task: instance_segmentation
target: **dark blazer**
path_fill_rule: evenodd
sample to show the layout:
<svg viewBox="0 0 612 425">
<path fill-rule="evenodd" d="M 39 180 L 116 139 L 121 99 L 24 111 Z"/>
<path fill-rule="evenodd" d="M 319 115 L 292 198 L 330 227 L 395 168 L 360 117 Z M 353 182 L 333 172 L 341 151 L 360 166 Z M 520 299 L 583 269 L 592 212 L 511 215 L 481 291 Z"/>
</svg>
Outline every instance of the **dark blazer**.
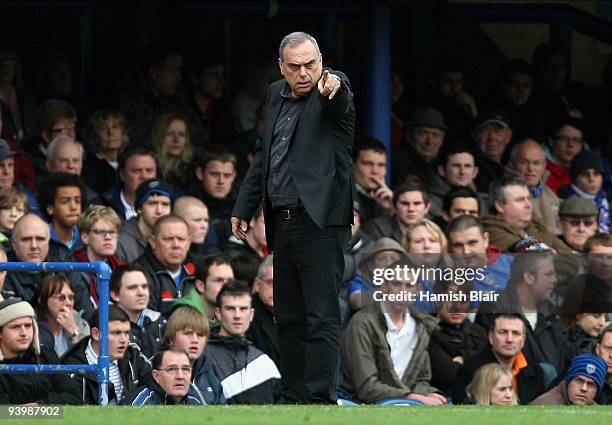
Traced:
<svg viewBox="0 0 612 425">
<path fill-rule="evenodd" d="M 332 100 L 320 95 L 317 86 L 308 94 L 305 105 L 295 129 L 287 159 L 290 163 L 290 169 L 301 201 L 307 213 L 319 227 L 334 225 L 351 225 L 353 218 L 354 187 L 352 158 L 355 112 L 353 102 L 353 94 L 347 77 L 342 72 L 328 70 L 342 79 L 342 87 Z M 257 142 L 255 157 L 242 183 L 232 215 L 249 222 L 260 203 L 264 200 L 264 212 L 268 245 L 273 249 L 274 237 L 274 216 L 271 212 L 272 207 L 267 195 L 267 179 L 269 171 L 270 148 L 272 144 L 274 127 L 282 104 L 281 89 L 287 84 L 285 80 L 279 80 L 270 85 L 267 97 L 267 113 L 265 117 L 263 139 Z"/>
</svg>

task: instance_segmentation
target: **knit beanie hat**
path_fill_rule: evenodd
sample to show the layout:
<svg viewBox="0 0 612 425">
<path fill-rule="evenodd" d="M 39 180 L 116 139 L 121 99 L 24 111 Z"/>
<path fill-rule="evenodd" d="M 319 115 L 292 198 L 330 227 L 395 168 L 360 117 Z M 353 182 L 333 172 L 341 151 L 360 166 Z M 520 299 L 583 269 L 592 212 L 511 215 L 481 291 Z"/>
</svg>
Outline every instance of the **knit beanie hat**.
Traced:
<svg viewBox="0 0 612 425">
<path fill-rule="evenodd" d="M 589 169 L 594 169 L 603 174 L 604 170 L 603 164 L 601 158 L 599 154 L 582 149 L 571 161 L 570 166 L 570 171 L 572 182 L 576 183 L 575 182 L 578 175 L 583 172 Z"/>
<path fill-rule="evenodd" d="M 576 376 L 582 376 L 593 380 L 598 385 L 598 393 L 602 390 L 606 379 L 607 369 L 607 365 L 605 361 L 599 357 L 593 354 L 581 354 L 574 357 L 566 374 L 565 380 L 568 385 Z"/>
<path fill-rule="evenodd" d="M 38 334 L 38 329 L 36 321 L 35 313 L 32 307 L 29 303 L 18 298 L 9 298 L 0 302 L 0 327 L 1 327 L 14 320 L 24 317 L 31 317 L 33 320 L 33 337 L 32 344 L 35 354 L 40 354 L 40 346 Z M 0 350 L 0 361 L 4 360 L 4 356 Z"/>
</svg>

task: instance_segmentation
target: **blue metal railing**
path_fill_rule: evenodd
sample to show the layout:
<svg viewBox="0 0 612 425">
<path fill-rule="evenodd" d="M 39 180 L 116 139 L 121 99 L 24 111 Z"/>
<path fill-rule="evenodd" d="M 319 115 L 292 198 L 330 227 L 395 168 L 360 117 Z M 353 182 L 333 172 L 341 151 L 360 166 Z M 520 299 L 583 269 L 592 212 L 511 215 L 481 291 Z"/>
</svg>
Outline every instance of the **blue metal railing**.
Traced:
<svg viewBox="0 0 612 425">
<path fill-rule="evenodd" d="M 39 271 L 56 272 L 69 271 L 94 273 L 98 279 L 99 293 L 99 319 L 100 339 L 98 361 L 97 365 L 62 365 L 4 364 L 0 364 L 0 372 L 5 374 L 19 372 L 24 373 L 62 374 L 74 373 L 83 374 L 89 372 L 97 372 L 99 387 L 99 405 L 108 405 L 109 364 L 108 341 L 108 313 L 110 269 L 106 263 L 102 262 L 85 263 L 63 262 L 34 263 L 30 262 L 7 262 L 0 264 L 0 271 Z"/>
</svg>

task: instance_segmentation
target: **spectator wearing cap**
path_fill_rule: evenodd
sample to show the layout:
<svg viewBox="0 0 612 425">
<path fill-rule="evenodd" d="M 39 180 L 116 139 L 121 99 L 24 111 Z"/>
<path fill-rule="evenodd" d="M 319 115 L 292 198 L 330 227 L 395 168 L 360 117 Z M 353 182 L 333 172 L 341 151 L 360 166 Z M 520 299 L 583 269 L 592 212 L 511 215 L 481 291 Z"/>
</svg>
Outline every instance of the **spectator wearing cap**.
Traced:
<svg viewBox="0 0 612 425">
<path fill-rule="evenodd" d="M 595 399 L 603 388 L 605 382 L 607 367 L 606 362 L 599 357 L 593 354 L 580 354 L 572 359 L 571 364 L 563 380 L 555 387 L 535 399 L 531 404 L 536 405 L 591 405 L 596 404 Z"/>
<path fill-rule="evenodd" d="M 393 160 L 392 165 L 394 183 L 399 182 L 406 174 L 414 174 L 419 176 L 426 182 L 432 179 L 434 170 L 433 164 L 444 142 L 447 126 L 441 113 L 435 109 L 427 106 L 419 108 L 410 115 L 406 123 L 406 139 L 395 151 L 392 156 Z"/>
<path fill-rule="evenodd" d="M 171 187 L 167 185 L 164 181 L 156 178 L 152 178 L 142 182 L 138 187 L 135 194 L 135 207 L 138 215 L 125 223 L 119 230 L 117 248 L 115 255 L 121 260 L 126 263 L 130 263 L 143 254 L 147 245 L 147 238 L 151 233 L 152 227 L 160 217 L 170 214 L 173 200 Z"/>
<path fill-rule="evenodd" d="M 554 367 L 558 376 L 564 372 L 571 357 L 574 353 L 569 343 L 564 324 L 557 315 L 556 308 L 549 300 L 552 296 L 558 281 L 555 271 L 554 257 L 548 253 L 533 253 L 515 256 L 510 267 L 510 278 L 506 287 L 494 301 L 485 301 L 480 304 L 476 318 L 476 323 L 480 323 L 487 329 L 491 329 L 495 315 L 499 313 L 513 313 L 519 315 L 525 323 L 526 340 L 524 350 L 529 357 L 540 363 L 547 363 Z"/>
<path fill-rule="evenodd" d="M 476 165 L 480 169 L 475 183 L 480 187 L 484 189 L 488 186 L 491 181 L 503 174 L 504 170 L 502 164 L 505 154 L 507 145 L 510 143 L 513 133 L 508 117 L 503 111 L 495 109 L 488 108 L 481 110 L 476 119 L 472 134 L 473 139 L 477 148 L 475 154 L 474 152 Z"/>
<path fill-rule="evenodd" d="M 0 139 L 0 188 L 14 187 L 22 191 L 26 195 L 31 212 L 39 213 L 39 205 L 35 195 L 30 189 L 23 184 L 15 180 L 15 158 L 16 152 L 11 149 L 7 141 L 3 139 Z"/>
<path fill-rule="evenodd" d="M 185 263 L 191 241 L 187 223 L 181 218 L 175 215 L 165 215 L 155 221 L 147 238 L 148 243 L 142 255 L 133 262 L 142 267 L 150 286 L 150 295 L 148 308 L 159 312 L 167 318 L 170 313 L 172 302 L 184 295 L 187 289 L 195 283 L 193 275 L 195 268 L 191 263 Z"/>
<path fill-rule="evenodd" d="M 546 185 L 552 189 L 556 194 L 561 187 L 563 187 L 571 185 L 571 177 L 569 169 L 571 161 L 581 150 L 583 146 L 583 124 L 582 120 L 568 116 L 566 116 L 556 124 L 548 140 L 548 145 L 544 147 L 546 158 L 546 168 L 549 173 L 546 179 Z"/>
<path fill-rule="evenodd" d="M 560 197 L 567 198 L 573 195 L 583 198 L 593 200 L 599 212 L 598 219 L 598 232 L 606 234 L 610 233 L 610 207 L 607 194 L 603 189 L 604 171 L 603 163 L 600 156 L 596 153 L 584 150 L 580 152 L 571 160 L 570 167 L 570 171 L 572 182 L 569 187 L 560 190 Z"/>
<path fill-rule="evenodd" d="M 574 250 L 578 252 L 583 252 L 584 245 L 587 239 L 596 233 L 598 224 L 597 219 L 599 211 L 592 200 L 575 196 L 572 196 L 562 202 L 559 211 L 562 232 L 560 238 L 563 241 Z"/>
<path fill-rule="evenodd" d="M 41 346 L 39 342 L 39 335 L 34 311 L 29 303 L 18 298 L 10 298 L 0 302 L 0 365 L 4 367 L 11 364 L 30 364 L 34 365 L 49 364 L 58 364 L 59 362 L 52 346 Z M 23 404 L 28 403 L 51 404 L 79 404 L 79 399 L 66 390 L 70 387 L 70 378 L 64 374 L 36 374 L 9 373 L 0 375 L 0 404 Z"/>
<path fill-rule="evenodd" d="M 545 224 L 549 231 L 554 234 L 560 234 L 561 232 L 558 214 L 559 206 L 561 202 L 557 195 L 545 183 L 547 177 L 545 153 L 539 143 L 532 139 L 524 139 L 518 143 L 512 148 L 508 165 L 508 169 L 526 182 L 530 193 L 534 219 Z"/>
</svg>

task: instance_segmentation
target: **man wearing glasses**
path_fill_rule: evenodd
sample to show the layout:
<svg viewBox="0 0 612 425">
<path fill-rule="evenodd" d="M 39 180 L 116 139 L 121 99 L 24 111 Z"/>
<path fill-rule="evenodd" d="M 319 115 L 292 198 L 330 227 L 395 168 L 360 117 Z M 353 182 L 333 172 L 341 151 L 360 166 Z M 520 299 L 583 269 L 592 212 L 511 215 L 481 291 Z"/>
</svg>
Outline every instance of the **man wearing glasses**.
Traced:
<svg viewBox="0 0 612 425">
<path fill-rule="evenodd" d="M 154 381 L 151 385 L 139 388 L 133 395 L 129 396 L 122 400 L 121 404 L 134 406 L 153 405 L 207 405 L 200 391 L 195 384 L 191 383 L 191 377 L 192 369 L 188 355 L 182 348 L 170 348 L 166 350 L 158 352 L 153 356 L 152 365 L 152 374 Z"/>
<path fill-rule="evenodd" d="M 587 239 L 595 234 L 597 230 L 597 222 L 598 210 L 593 201 L 589 199 L 572 196 L 562 202 L 559 210 L 559 214 L 561 221 L 561 234 L 560 238 L 571 248 L 578 252 L 583 252 L 584 246 Z"/>
</svg>

